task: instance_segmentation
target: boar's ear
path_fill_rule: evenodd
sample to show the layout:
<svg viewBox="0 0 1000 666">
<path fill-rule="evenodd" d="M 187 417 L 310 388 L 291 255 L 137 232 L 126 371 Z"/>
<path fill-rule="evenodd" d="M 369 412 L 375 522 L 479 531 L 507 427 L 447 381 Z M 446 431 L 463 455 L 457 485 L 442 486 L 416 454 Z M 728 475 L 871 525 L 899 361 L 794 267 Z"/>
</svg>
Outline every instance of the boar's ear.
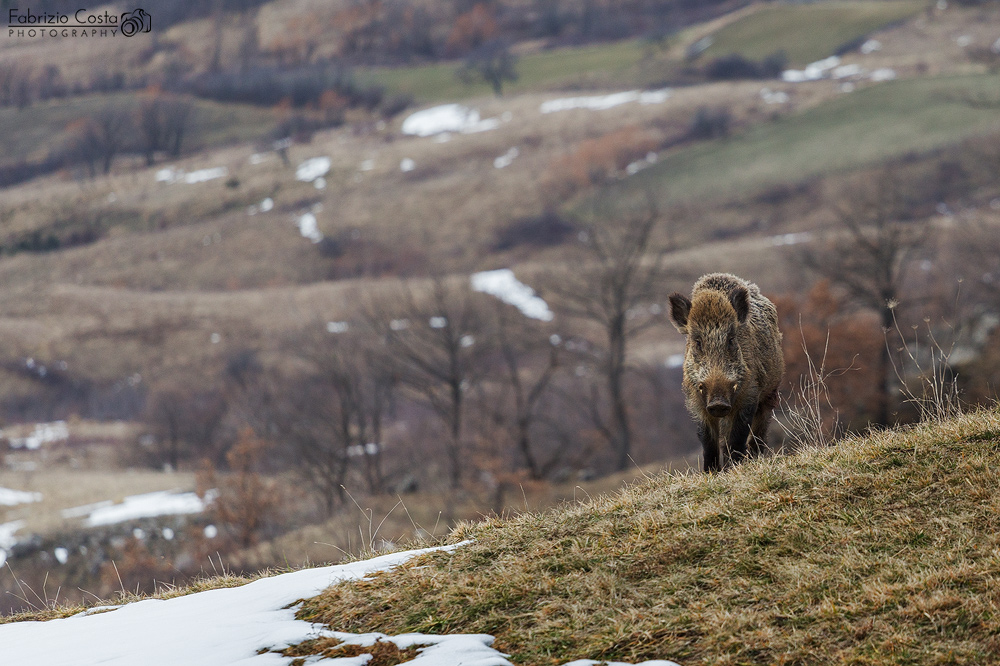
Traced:
<svg viewBox="0 0 1000 666">
<path fill-rule="evenodd" d="M 692 304 L 690 300 L 682 294 L 675 292 L 669 296 L 670 312 L 670 319 L 679 332 L 686 335 L 688 332 L 688 317 Z"/>
<path fill-rule="evenodd" d="M 738 322 L 741 325 L 745 323 L 749 313 L 749 295 L 747 289 L 741 286 L 730 295 L 730 301 L 736 313 Z"/>
</svg>

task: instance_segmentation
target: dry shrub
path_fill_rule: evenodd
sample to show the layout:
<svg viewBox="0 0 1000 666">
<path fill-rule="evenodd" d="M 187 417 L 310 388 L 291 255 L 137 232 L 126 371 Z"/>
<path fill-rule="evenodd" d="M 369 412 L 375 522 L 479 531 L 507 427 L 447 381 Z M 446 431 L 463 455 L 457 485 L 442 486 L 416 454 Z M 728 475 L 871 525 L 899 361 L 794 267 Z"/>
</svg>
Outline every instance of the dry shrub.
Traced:
<svg viewBox="0 0 1000 666">
<path fill-rule="evenodd" d="M 810 404 L 816 407 L 817 391 L 824 393 L 825 413 L 813 419 L 815 425 L 822 428 L 822 439 L 827 440 L 835 433 L 838 422 L 848 426 L 860 426 L 869 422 L 878 399 L 878 359 L 885 341 L 875 314 L 849 310 L 843 297 L 836 293 L 827 280 L 820 280 L 805 295 L 776 297 L 774 301 L 778 309 L 780 327 L 784 334 L 784 350 L 786 374 L 781 393 L 793 408 L 801 409 Z"/>
<path fill-rule="evenodd" d="M 568 196 L 575 192 L 590 186 L 606 182 L 619 176 L 629 164 L 643 157 L 659 148 L 660 142 L 651 132 L 643 130 L 635 126 L 630 126 L 595 138 L 582 141 L 572 153 L 554 161 L 550 167 L 546 176 L 549 186 L 563 196 Z"/>
<path fill-rule="evenodd" d="M 172 564 L 163 558 L 154 556 L 149 550 L 143 541 L 138 538 L 129 538 L 120 553 L 113 555 L 100 566 L 101 594 L 108 597 L 115 592 L 125 597 L 131 594 L 153 593 L 158 582 L 170 581 L 177 577 L 177 570 L 173 568 Z"/>
<path fill-rule="evenodd" d="M 265 529 L 272 523 L 282 504 L 281 494 L 278 482 L 262 475 L 260 469 L 271 443 L 256 436 L 250 428 L 244 428 L 240 432 L 235 443 L 225 456 L 231 473 L 219 479 L 210 462 L 206 461 L 204 469 L 199 475 L 198 483 L 201 494 L 213 487 L 218 491 L 211 509 L 216 518 L 240 547 L 247 548 L 257 543 Z"/>
</svg>

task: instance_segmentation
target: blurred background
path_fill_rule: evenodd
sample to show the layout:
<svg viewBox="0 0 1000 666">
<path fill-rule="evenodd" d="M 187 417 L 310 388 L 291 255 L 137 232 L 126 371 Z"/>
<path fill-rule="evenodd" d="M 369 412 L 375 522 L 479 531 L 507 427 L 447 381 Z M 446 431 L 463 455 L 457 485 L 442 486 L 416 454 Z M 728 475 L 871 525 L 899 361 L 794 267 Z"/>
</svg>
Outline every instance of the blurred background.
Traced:
<svg viewBox="0 0 1000 666">
<path fill-rule="evenodd" d="M 38 0 L 2 8 L 7 24 L 0 35 L 0 445 L 0 613 L 180 585 L 199 575 L 338 560 L 407 540 L 433 540 L 461 520 L 546 507 L 606 491 L 665 468 L 683 474 L 699 469 L 699 446 L 679 388 L 684 340 L 667 320 L 666 298 L 709 271 L 732 272 L 757 283 L 779 307 L 788 371 L 770 443 L 775 451 L 828 443 L 843 434 L 995 400 L 1000 365 L 1000 2 L 968 0 L 823 0 L 812 2 L 717 0 L 179 0 L 84 9 L 70 0 Z"/>
</svg>

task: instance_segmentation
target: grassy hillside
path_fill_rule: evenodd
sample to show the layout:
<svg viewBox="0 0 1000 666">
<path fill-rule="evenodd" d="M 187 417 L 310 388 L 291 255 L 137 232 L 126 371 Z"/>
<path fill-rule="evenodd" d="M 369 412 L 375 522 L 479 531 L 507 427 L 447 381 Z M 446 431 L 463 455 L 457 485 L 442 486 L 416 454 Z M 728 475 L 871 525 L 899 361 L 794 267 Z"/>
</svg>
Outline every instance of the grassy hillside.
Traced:
<svg viewBox="0 0 1000 666">
<path fill-rule="evenodd" d="M 657 476 L 622 492 L 544 514 L 528 514 L 459 528 L 453 538 L 476 541 L 450 554 L 435 554 L 358 584 L 337 586 L 307 603 L 300 617 L 344 631 L 487 633 L 497 636 L 496 648 L 509 653 L 517 664 L 552 664 L 578 658 L 629 660 L 664 658 L 687 664 L 925 664 L 994 663 L 1000 647 L 1000 600 L 996 580 L 1000 560 L 1000 412 L 994 409 L 940 424 L 876 433 L 843 442 L 835 447 L 749 464 L 720 475 Z"/>
<path fill-rule="evenodd" d="M 792 65 L 802 65 L 831 55 L 840 46 L 893 23 L 914 16 L 927 5 L 921 0 L 890 0 L 882 2 L 830 2 L 803 4 L 780 4 L 766 7 L 726 26 L 712 34 L 713 43 L 703 54 L 704 58 L 718 57 L 732 53 L 738 53 L 752 59 L 760 59 L 780 49 L 785 51 Z"/>
<path fill-rule="evenodd" d="M 0 154 L 38 159 L 59 146 L 66 138 L 65 128 L 76 121 L 87 118 L 109 107 L 134 111 L 138 109 L 141 98 L 135 94 L 118 93 L 105 95 L 92 95 L 47 101 L 22 108 L 0 107 Z M 275 124 L 275 115 L 270 109 L 234 104 L 223 104 L 202 100 L 195 100 L 189 131 L 185 139 L 185 150 L 190 147 L 207 148 L 236 142 L 257 140 Z"/>
<path fill-rule="evenodd" d="M 505 84 L 506 94 L 585 86 L 608 87 L 613 88 L 638 84 L 639 64 L 649 47 L 641 40 L 632 39 L 613 43 L 558 49 L 529 54 L 519 58 L 516 68 L 518 75 L 517 81 Z M 484 82 L 469 84 L 461 82 L 456 73 L 461 64 L 449 62 L 415 67 L 375 68 L 359 71 L 360 78 L 385 86 L 390 92 L 411 94 L 420 103 L 461 100 L 466 98 L 492 94 L 492 89 Z"/>
<path fill-rule="evenodd" d="M 627 182 L 626 188 L 651 188 L 663 198 L 695 200 L 709 196 L 731 196 L 781 182 L 796 182 L 805 178 L 876 163 L 912 152 L 926 151 L 1000 128 L 1000 119 L 993 108 L 968 101 L 992 93 L 1000 80 L 996 75 L 973 75 L 893 81 L 845 94 L 809 110 L 760 125 L 732 138 L 701 143 L 675 152 Z"/>
</svg>

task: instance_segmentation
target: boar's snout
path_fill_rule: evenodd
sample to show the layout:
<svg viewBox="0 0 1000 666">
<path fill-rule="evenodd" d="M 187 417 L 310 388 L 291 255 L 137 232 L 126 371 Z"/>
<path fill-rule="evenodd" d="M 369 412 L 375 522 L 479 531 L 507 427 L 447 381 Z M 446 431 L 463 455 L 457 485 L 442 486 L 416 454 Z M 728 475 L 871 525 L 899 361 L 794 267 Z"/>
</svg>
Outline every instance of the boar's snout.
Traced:
<svg viewBox="0 0 1000 666">
<path fill-rule="evenodd" d="M 710 401 L 707 406 L 707 410 L 711 416 L 718 418 L 726 417 L 731 412 L 731 404 L 726 398 L 719 396 Z"/>
</svg>

